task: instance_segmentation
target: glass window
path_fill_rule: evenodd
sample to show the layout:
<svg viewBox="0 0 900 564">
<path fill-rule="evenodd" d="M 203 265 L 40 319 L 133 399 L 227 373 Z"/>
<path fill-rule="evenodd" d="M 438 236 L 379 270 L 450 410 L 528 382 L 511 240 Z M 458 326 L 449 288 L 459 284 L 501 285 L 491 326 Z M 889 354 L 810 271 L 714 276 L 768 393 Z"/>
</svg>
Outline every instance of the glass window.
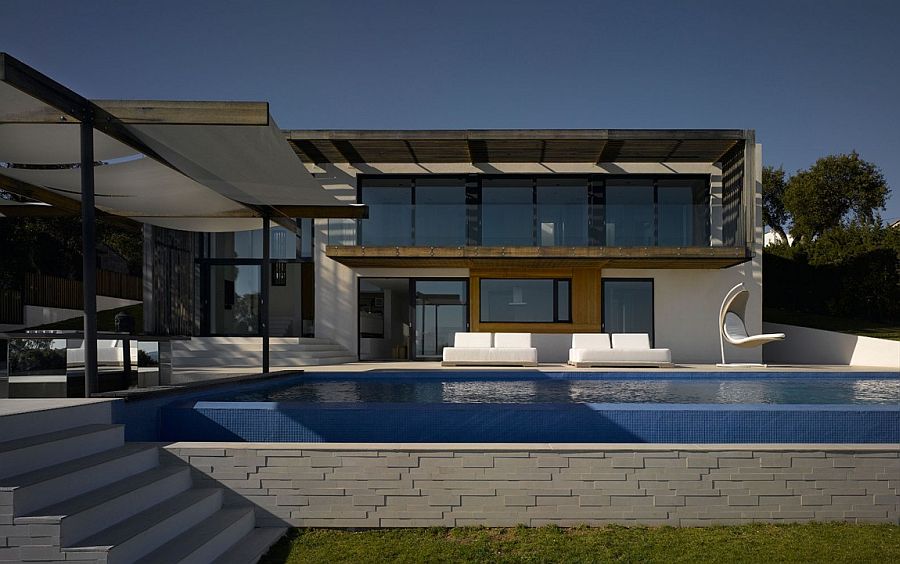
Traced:
<svg viewBox="0 0 900 564">
<path fill-rule="evenodd" d="M 237 258 L 241 259 L 262 258 L 263 254 L 262 241 L 262 229 L 248 231 L 213 233 L 205 234 L 208 242 L 207 253 L 207 258 Z M 280 259 L 296 259 L 300 240 L 296 234 L 282 227 L 273 225 L 270 229 L 270 257 Z"/>
<path fill-rule="evenodd" d="M 483 246 L 534 246 L 534 217 L 533 190 L 531 178 L 520 180 L 485 180 L 482 185 L 482 213 L 481 230 Z"/>
<path fill-rule="evenodd" d="M 567 322 L 571 321 L 571 309 L 570 298 L 571 292 L 569 280 L 557 280 L 557 317 L 558 321 Z"/>
<path fill-rule="evenodd" d="M 259 335 L 259 305 L 261 273 L 259 265 L 210 265 L 210 306 L 209 311 L 210 333 L 216 335 Z"/>
<path fill-rule="evenodd" d="M 456 332 L 467 331 L 467 282 L 463 280 L 415 280 L 415 313 L 416 317 L 415 346 L 416 358 L 441 357 L 444 347 L 452 346 Z"/>
<path fill-rule="evenodd" d="M 604 333 L 644 333 L 649 335 L 651 343 L 654 343 L 653 302 L 653 284 L 652 279 L 606 279 L 602 281 L 603 329 Z"/>
<path fill-rule="evenodd" d="M 709 246 L 708 228 L 709 224 L 708 191 L 705 181 L 695 180 L 661 179 L 657 182 L 658 222 L 658 246 Z"/>
<path fill-rule="evenodd" d="M 605 208 L 606 246 L 630 247 L 635 246 L 654 246 L 654 190 L 651 180 L 628 180 L 614 179 L 606 182 Z"/>
<path fill-rule="evenodd" d="M 460 246 L 466 244 L 466 201 L 465 184 L 463 179 L 417 179 L 415 190 L 415 244 L 419 246 Z"/>
<path fill-rule="evenodd" d="M 570 301 L 569 291 L 570 285 L 568 280 L 540 279 L 481 279 L 480 284 L 480 318 L 482 322 L 547 322 L 566 321 L 569 316 L 569 308 L 565 306 L 565 312 L 561 315 L 558 309 L 560 305 L 567 305 Z M 562 298 L 557 294 L 565 291 L 566 297 Z"/>
<path fill-rule="evenodd" d="M 410 180 L 398 179 L 400 180 L 376 179 L 365 181 L 362 186 L 362 202 L 369 206 L 369 218 L 360 221 L 361 237 L 360 243 L 364 245 L 377 246 L 412 245 L 412 193 Z"/>
<path fill-rule="evenodd" d="M 311 218 L 297 218 L 297 222 L 300 228 L 300 251 L 299 256 L 305 258 L 309 258 L 314 256 L 314 242 L 315 220 Z"/>
<path fill-rule="evenodd" d="M 538 179 L 537 186 L 538 237 L 540 246 L 584 246 L 588 244 L 587 213 L 588 209 L 587 184 L 585 179 L 560 180 Z"/>
</svg>

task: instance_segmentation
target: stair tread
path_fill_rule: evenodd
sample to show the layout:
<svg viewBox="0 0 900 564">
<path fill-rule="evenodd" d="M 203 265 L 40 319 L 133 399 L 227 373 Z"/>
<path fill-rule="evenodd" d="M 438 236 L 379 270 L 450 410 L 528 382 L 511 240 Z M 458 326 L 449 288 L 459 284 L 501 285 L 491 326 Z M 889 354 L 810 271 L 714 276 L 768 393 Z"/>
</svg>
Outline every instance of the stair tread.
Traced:
<svg viewBox="0 0 900 564">
<path fill-rule="evenodd" d="M 187 466 L 176 466 L 162 466 L 129 477 L 100 488 L 50 506 L 33 511 L 29 514 L 16 518 L 16 522 L 34 522 L 42 518 L 63 517 L 76 514 L 111 500 L 152 483 L 159 481 L 176 474 L 190 471 Z"/>
<path fill-rule="evenodd" d="M 241 539 L 224 555 L 217 559 L 216 564 L 246 564 L 255 562 L 268 551 L 268 549 L 278 541 L 287 531 L 287 527 L 264 527 L 260 528 L 256 528 L 247 535 Z"/>
<path fill-rule="evenodd" d="M 116 459 L 140 452 L 158 448 L 137 443 L 127 443 L 120 447 L 46 467 L 21 474 L 0 479 L 0 483 L 7 484 L 6 486 L 0 486 L 0 490 L 20 488 L 29 486 L 53 479 Z"/>
<path fill-rule="evenodd" d="M 179 562 L 227 528 L 254 511 L 252 507 L 238 507 L 234 508 L 223 508 L 197 525 L 185 531 L 177 537 L 171 540 L 138 561 L 144 563 L 158 562 L 172 563 Z M 240 538 L 234 538 L 231 542 L 238 542 Z"/>
<path fill-rule="evenodd" d="M 150 508 L 76 543 L 77 544 L 64 550 L 102 550 L 122 544 L 191 506 L 201 502 L 211 496 L 219 494 L 221 490 L 216 488 L 188 490 L 179 495 L 164 501 Z"/>
<path fill-rule="evenodd" d="M 89 424 L 67 429 L 25 437 L 4 442 L 0 442 L 0 454 L 14 451 L 35 446 L 46 443 L 69 439 L 77 436 L 90 434 L 107 430 L 124 427 L 123 425 L 107 424 Z"/>
</svg>

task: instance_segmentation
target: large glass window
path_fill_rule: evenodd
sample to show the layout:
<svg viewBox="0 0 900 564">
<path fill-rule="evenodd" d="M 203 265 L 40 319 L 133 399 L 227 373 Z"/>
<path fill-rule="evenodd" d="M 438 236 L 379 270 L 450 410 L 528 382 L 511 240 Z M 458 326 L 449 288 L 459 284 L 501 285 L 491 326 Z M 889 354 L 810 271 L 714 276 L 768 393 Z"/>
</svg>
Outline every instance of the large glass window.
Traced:
<svg viewBox="0 0 900 564">
<path fill-rule="evenodd" d="M 652 344 L 654 340 L 653 283 L 652 279 L 603 279 L 602 284 L 602 330 L 606 333 L 644 333 L 649 335 Z"/>
<path fill-rule="evenodd" d="M 481 279 L 480 284 L 480 322 L 565 322 L 571 319 L 569 308 L 570 300 L 570 279 Z"/>
<path fill-rule="evenodd" d="M 259 335 L 259 303 L 261 274 L 259 265 L 210 265 L 209 287 L 210 293 L 209 320 L 210 333 L 216 335 Z"/>
<path fill-rule="evenodd" d="M 532 180 L 527 178 L 519 180 L 484 180 L 482 186 L 481 234 L 483 246 L 534 246 L 534 209 Z"/>
<path fill-rule="evenodd" d="M 587 216 L 588 208 L 587 179 L 563 179 L 559 180 L 547 179 L 537 179 L 537 205 L 539 246 L 586 246 L 588 242 L 588 223 Z"/>
<path fill-rule="evenodd" d="M 654 246 L 654 191 L 652 180 L 615 180 L 606 181 L 605 204 L 606 246 L 628 247 L 637 246 Z"/>
<path fill-rule="evenodd" d="M 211 233 L 204 234 L 206 243 L 205 254 L 206 258 L 241 259 L 262 258 L 263 254 L 262 245 L 263 240 L 262 229 L 248 231 Z M 280 226 L 272 226 L 270 230 L 270 256 L 274 259 L 297 259 L 301 239 L 294 233 Z"/>
<path fill-rule="evenodd" d="M 707 246 L 709 242 L 709 223 L 708 190 L 705 182 L 699 180 L 661 179 L 657 182 L 658 221 L 658 246 Z"/>
<path fill-rule="evenodd" d="M 466 196 L 464 179 L 417 179 L 415 187 L 415 245 L 420 246 L 460 246 L 466 244 Z"/>
<path fill-rule="evenodd" d="M 365 181 L 361 188 L 361 201 L 369 206 L 369 218 L 360 222 L 360 244 L 372 246 L 409 246 L 413 244 L 412 235 L 412 198 L 411 181 L 402 179 L 374 179 Z"/>
</svg>

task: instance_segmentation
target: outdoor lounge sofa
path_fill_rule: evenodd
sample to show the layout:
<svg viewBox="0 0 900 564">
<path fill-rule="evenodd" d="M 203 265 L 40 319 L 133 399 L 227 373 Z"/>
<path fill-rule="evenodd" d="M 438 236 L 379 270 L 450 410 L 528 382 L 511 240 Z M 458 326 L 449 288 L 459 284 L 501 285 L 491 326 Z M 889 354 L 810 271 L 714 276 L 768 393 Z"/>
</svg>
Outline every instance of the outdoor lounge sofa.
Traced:
<svg viewBox="0 0 900 564">
<path fill-rule="evenodd" d="M 531 333 L 498 333 L 494 335 L 490 333 L 478 333 L 456 332 L 454 339 L 454 346 L 443 348 L 443 366 L 537 366 L 537 349 L 531 346 Z"/>
<path fill-rule="evenodd" d="M 601 333 L 591 334 L 573 334 L 568 363 L 578 368 L 602 366 L 639 366 L 672 367 L 671 350 L 662 348 L 656 349 L 650 347 L 649 335 L 636 333 L 613 334 L 611 344 L 609 334 Z"/>
</svg>

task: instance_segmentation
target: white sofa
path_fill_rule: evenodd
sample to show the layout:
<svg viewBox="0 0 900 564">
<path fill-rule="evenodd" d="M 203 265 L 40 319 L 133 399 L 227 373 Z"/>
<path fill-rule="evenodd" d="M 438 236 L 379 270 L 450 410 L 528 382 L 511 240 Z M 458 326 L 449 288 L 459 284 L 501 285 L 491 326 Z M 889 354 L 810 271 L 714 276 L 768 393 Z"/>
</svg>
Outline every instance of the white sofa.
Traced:
<svg viewBox="0 0 900 564">
<path fill-rule="evenodd" d="M 531 333 L 498 333 L 494 335 L 490 333 L 475 333 L 457 332 L 454 337 L 454 346 L 443 348 L 443 366 L 479 366 L 483 365 L 494 366 L 537 366 L 537 349 L 531 346 Z"/>
<path fill-rule="evenodd" d="M 639 366 L 668 367 L 672 366 L 670 349 L 655 349 L 650 347 L 649 335 L 636 333 L 614 334 L 610 343 L 610 335 L 602 333 L 593 334 L 573 334 L 568 363 L 578 368 L 598 366 Z"/>
</svg>

